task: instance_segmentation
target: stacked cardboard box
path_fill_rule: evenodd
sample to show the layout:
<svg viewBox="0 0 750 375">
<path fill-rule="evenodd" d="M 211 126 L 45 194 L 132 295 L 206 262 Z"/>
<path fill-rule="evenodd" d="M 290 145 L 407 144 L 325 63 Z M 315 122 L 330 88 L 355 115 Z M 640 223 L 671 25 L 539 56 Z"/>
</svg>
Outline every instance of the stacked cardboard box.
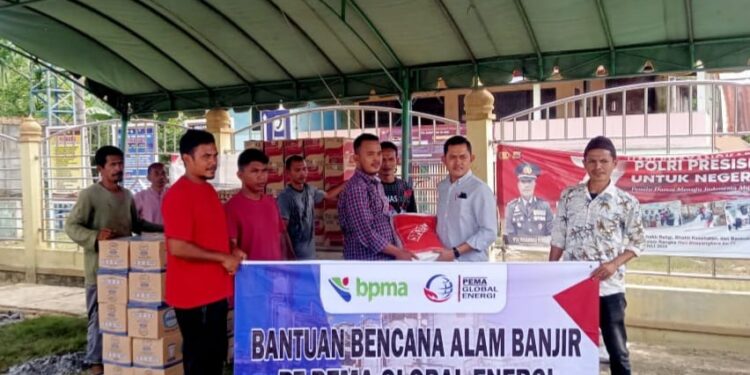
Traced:
<svg viewBox="0 0 750 375">
<path fill-rule="evenodd" d="M 131 341 L 127 334 L 127 308 L 129 279 L 128 281 L 129 259 L 129 244 L 128 239 L 117 239 L 98 242 L 99 252 L 99 270 L 97 276 L 97 290 L 99 326 L 103 336 L 103 342 L 102 353 L 106 368 L 110 369 L 108 373 L 128 373 L 111 369 L 120 367 L 129 368 L 132 363 Z"/>
<path fill-rule="evenodd" d="M 354 160 L 354 153 L 353 140 L 345 138 L 328 138 L 324 140 L 324 189 L 327 191 L 342 184 L 352 176 L 356 169 L 356 164 Z M 328 246 L 343 246 L 343 234 L 340 227 L 336 202 L 325 201 L 323 216 L 325 232 L 323 241 L 323 245 Z"/>
<path fill-rule="evenodd" d="M 356 167 L 354 160 L 354 151 L 352 139 L 338 137 L 332 138 L 278 141 L 245 141 L 245 148 L 255 148 L 263 150 L 269 158 L 269 177 L 267 187 L 267 193 L 276 196 L 284 189 L 289 180 L 284 174 L 285 160 L 292 155 L 299 155 L 304 157 L 307 163 L 308 173 L 307 183 L 320 190 L 327 191 L 342 184 L 354 174 Z M 337 202 L 333 201 L 327 201 L 315 206 L 315 241 L 317 245 L 338 246 L 343 245 L 343 235 L 338 221 Z"/>
<path fill-rule="evenodd" d="M 268 181 L 266 187 L 267 193 L 276 196 L 284 189 L 284 141 L 265 141 L 263 151 L 269 157 L 269 161 L 268 170 L 269 168 Z"/>
<path fill-rule="evenodd" d="M 182 338 L 179 331 L 174 310 L 164 303 L 166 256 L 164 241 L 160 236 L 143 236 L 99 242 L 100 254 L 100 270 L 97 281 L 98 285 L 100 328 L 103 333 L 103 359 L 105 363 L 105 375 L 114 374 L 143 375 L 147 374 L 174 375 L 183 373 L 182 358 Z"/>
</svg>

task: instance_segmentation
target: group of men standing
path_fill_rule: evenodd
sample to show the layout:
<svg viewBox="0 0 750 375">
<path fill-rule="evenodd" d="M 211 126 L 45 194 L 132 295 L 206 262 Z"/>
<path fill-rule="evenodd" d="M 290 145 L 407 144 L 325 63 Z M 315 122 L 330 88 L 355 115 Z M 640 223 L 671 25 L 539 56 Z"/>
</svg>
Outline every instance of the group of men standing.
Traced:
<svg viewBox="0 0 750 375">
<path fill-rule="evenodd" d="M 394 165 L 386 169 L 394 169 L 398 159 L 389 154 L 396 153 L 395 146 L 387 142 L 381 144 L 377 136 L 370 134 L 363 134 L 354 141 L 355 160 L 358 168 L 339 197 L 338 207 L 340 224 L 344 235 L 344 258 L 348 260 L 414 260 L 416 255 L 401 248 L 391 222 L 391 216 L 403 210 L 409 211 L 409 204 L 405 202 L 407 197 L 413 199 L 413 194 L 406 184 L 398 181 L 382 183 L 383 178 L 391 178 L 392 173 L 379 173 L 384 165 Z M 492 192 L 485 183 L 473 175 L 470 168 L 474 158 L 469 140 L 461 136 L 455 136 L 445 141 L 442 160 L 448 170 L 448 176 L 438 184 L 437 233 L 445 248 L 438 251 L 437 261 L 487 261 L 489 257 L 489 248 L 496 241 L 498 231 L 496 205 L 487 203 L 496 201 Z M 404 191 L 404 194 L 392 194 L 405 200 L 389 198 L 386 194 L 386 185 L 390 191 Z"/>
<path fill-rule="evenodd" d="M 247 149 L 239 156 L 237 174 L 243 188 L 223 206 L 209 180 L 214 178 L 218 163 L 218 153 L 212 134 L 190 129 L 180 140 L 180 153 L 186 172 L 167 190 L 164 166 L 154 165 L 148 169 L 152 187 L 134 197 L 119 185 L 123 176 L 123 153 L 115 147 L 105 146 L 96 151 L 96 163 L 100 176 L 100 182 L 82 191 L 66 223 L 66 232 L 85 249 L 87 302 L 89 319 L 87 359 L 94 374 L 101 371 L 101 337 L 98 332 L 97 304 L 95 278 L 98 261 L 97 241 L 148 231 L 164 231 L 167 253 L 166 300 L 175 310 L 183 341 L 185 374 L 221 374 L 227 349 L 226 320 L 233 289 L 233 276 L 243 260 L 315 259 L 314 228 L 314 205 L 325 199 L 338 199 L 339 220 L 344 236 L 344 258 L 348 260 L 413 260 L 414 254 L 401 248 L 391 223 L 392 214 L 416 211 L 413 187 L 397 177 L 398 149 L 393 143 L 380 141 L 376 135 L 364 133 L 354 141 L 356 172 L 346 183 L 325 192 L 306 184 L 307 166 L 303 157 L 291 157 L 284 162 L 289 184 L 277 199 L 265 194 L 269 159 L 261 150 Z M 596 261 L 602 264 L 591 275 L 601 282 L 600 320 L 603 338 L 610 355 L 612 374 L 630 374 L 624 322 L 624 264 L 639 254 L 645 243 L 638 200 L 614 186 L 610 178 L 617 162 L 615 148 L 608 138 L 598 137 L 591 140 L 584 151 L 584 163 L 590 179 L 563 192 L 557 206 L 558 214 L 551 228 L 550 260 Z M 471 143 L 463 136 L 453 136 L 444 143 L 442 160 L 449 174 L 438 184 L 437 234 L 445 249 L 436 251 L 438 261 L 484 262 L 489 260 L 489 250 L 498 237 L 498 217 L 495 197 L 488 185 L 471 173 L 471 165 L 475 158 Z M 533 168 L 520 171 L 528 177 L 535 175 Z"/>
</svg>

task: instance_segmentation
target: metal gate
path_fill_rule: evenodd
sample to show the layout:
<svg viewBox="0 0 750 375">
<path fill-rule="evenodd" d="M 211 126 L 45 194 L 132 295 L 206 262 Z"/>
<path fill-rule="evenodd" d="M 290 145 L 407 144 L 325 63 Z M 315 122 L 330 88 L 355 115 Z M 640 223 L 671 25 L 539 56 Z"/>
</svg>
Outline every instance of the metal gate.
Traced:
<svg viewBox="0 0 750 375">
<path fill-rule="evenodd" d="M 13 121 L 4 121 L 0 120 L 0 239 L 1 247 L 23 247 L 23 208 L 22 203 L 23 193 L 21 180 L 20 153 L 18 139 L 19 133 L 20 119 L 13 119 Z"/>
<path fill-rule="evenodd" d="M 99 180 L 94 160 L 94 154 L 99 147 L 106 145 L 119 145 L 119 137 L 121 124 L 119 120 L 108 120 L 69 127 L 44 127 L 44 138 L 42 144 L 42 192 L 43 196 L 42 209 L 42 223 L 43 241 L 47 242 L 51 248 L 62 248 L 75 249 L 76 245 L 70 240 L 64 232 L 65 219 L 75 203 L 80 191 Z M 178 158 L 179 138 L 186 128 L 152 120 L 132 120 L 126 129 L 127 135 L 125 152 L 125 178 L 123 186 L 135 193 L 149 186 L 146 179 L 147 167 L 154 162 L 162 162 L 168 166 Z"/>
<path fill-rule="evenodd" d="M 396 108 L 373 106 L 344 105 L 303 109 L 266 119 L 235 131 L 233 139 L 235 150 L 242 150 L 244 140 L 271 140 L 273 126 L 282 127 L 288 124 L 291 134 L 285 134 L 285 139 L 309 139 L 335 137 L 355 138 L 363 133 L 371 133 L 379 136 L 381 140 L 390 140 L 397 144 L 401 151 L 401 108 Z M 436 212 L 437 202 L 437 184 L 448 174 L 440 159 L 443 141 L 453 135 L 465 133 L 465 127 L 455 120 L 420 112 L 411 112 L 412 130 L 412 157 L 410 165 L 410 175 L 419 212 L 432 213 Z"/>
</svg>

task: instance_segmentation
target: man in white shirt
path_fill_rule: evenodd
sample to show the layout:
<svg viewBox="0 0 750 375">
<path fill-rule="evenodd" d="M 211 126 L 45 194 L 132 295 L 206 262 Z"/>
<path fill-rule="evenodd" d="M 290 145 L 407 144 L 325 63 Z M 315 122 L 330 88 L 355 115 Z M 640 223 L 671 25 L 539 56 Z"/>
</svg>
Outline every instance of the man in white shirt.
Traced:
<svg viewBox="0 0 750 375">
<path fill-rule="evenodd" d="M 580 261 L 596 261 L 601 264 L 592 274 L 593 278 L 600 280 L 600 328 L 610 359 L 610 369 L 612 375 L 631 374 L 624 318 L 626 304 L 624 279 L 625 263 L 640 254 L 645 244 L 645 237 L 640 207 L 638 200 L 615 186 L 611 176 L 617 165 L 615 145 L 608 138 L 601 136 L 592 139 L 584 149 L 584 166 L 589 176 L 589 181 L 564 189 L 557 207 L 558 211 L 553 226 L 549 259 L 553 261 L 563 260 Z"/>
<path fill-rule="evenodd" d="M 447 248 L 439 252 L 438 261 L 459 261 L 466 262 L 489 261 L 489 249 L 497 238 L 498 223 L 496 198 L 488 185 L 471 173 L 471 164 L 476 156 L 472 154 L 471 143 L 462 136 L 454 136 L 447 140 L 444 146 L 443 161 L 450 175 L 438 184 L 438 212 L 437 233 L 442 243 Z"/>
</svg>

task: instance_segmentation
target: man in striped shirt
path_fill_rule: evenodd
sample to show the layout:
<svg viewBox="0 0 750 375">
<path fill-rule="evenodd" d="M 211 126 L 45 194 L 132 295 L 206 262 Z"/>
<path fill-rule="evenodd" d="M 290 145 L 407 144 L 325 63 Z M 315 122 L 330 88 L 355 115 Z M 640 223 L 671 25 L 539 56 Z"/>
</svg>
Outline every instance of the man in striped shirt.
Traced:
<svg viewBox="0 0 750 375">
<path fill-rule="evenodd" d="M 396 246 L 396 236 L 391 224 L 391 209 L 384 192 L 382 184 L 377 176 L 382 162 L 382 151 L 378 137 L 372 134 L 365 133 L 356 138 L 354 142 L 355 159 L 357 166 L 356 172 L 347 183 L 346 187 L 339 197 L 338 208 L 340 224 L 344 235 L 344 258 L 348 260 L 409 260 L 414 258 L 413 254 Z"/>
</svg>

